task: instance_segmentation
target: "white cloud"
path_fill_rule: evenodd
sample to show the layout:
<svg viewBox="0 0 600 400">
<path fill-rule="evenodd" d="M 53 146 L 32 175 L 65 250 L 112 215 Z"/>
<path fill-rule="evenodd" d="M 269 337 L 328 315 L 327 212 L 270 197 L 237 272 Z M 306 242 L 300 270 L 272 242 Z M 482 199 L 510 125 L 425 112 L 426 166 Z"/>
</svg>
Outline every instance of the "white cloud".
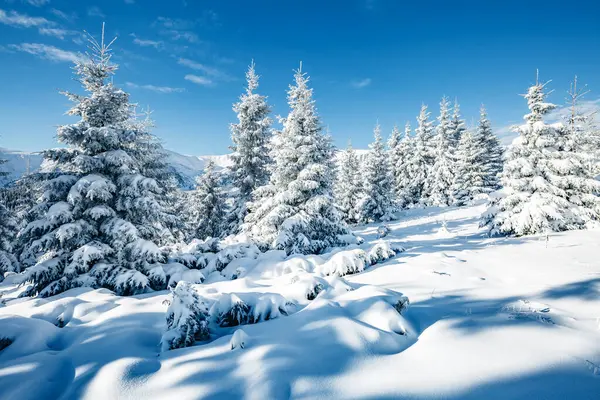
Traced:
<svg viewBox="0 0 600 400">
<path fill-rule="evenodd" d="M 56 37 L 62 40 L 67 36 L 78 35 L 79 35 L 79 32 L 75 31 L 58 28 L 45 28 L 43 27 L 38 29 L 39 33 L 43 35 Z"/>
<path fill-rule="evenodd" d="M 105 14 L 102 12 L 100 8 L 96 6 L 91 6 L 93 7 L 89 7 L 87 11 L 88 16 L 93 17 L 105 18 Z"/>
<path fill-rule="evenodd" d="M 157 41 L 141 39 L 136 37 L 134 37 L 133 42 L 134 43 L 140 46 L 145 47 L 153 47 L 157 49 L 163 46 L 163 42 L 161 41 Z"/>
<path fill-rule="evenodd" d="M 159 33 L 162 35 L 167 36 L 172 40 L 178 41 L 179 40 L 184 40 L 190 43 L 199 43 L 199 38 L 197 34 L 191 31 L 196 25 L 196 21 L 163 17 L 158 17 L 153 26 L 160 28 Z"/>
<path fill-rule="evenodd" d="M 51 1 L 49 0 L 23 0 L 27 3 L 31 5 L 36 7 L 40 7 L 49 3 Z"/>
<path fill-rule="evenodd" d="M 205 74 L 217 80 L 228 81 L 234 81 L 235 78 L 224 72 L 218 69 L 189 59 L 183 58 L 178 58 L 178 64 L 182 65 L 195 70 L 201 71 Z"/>
<path fill-rule="evenodd" d="M 19 51 L 23 52 L 45 59 L 56 62 L 74 62 L 82 58 L 79 54 L 48 45 L 36 43 L 23 43 L 16 45 L 9 45 L 10 48 Z"/>
<path fill-rule="evenodd" d="M 54 8 L 50 10 L 50 14 L 51 13 L 57 17 L 62 19 L 66 21 L 70 21 L 70 22 L 76 19 L 77 15 L 73 13 L 68 14 L 60 10 Z"/>
<path fill-rule="evenodd" d="M 0 23 L 11 26 L 16 27 L 24 27 L 28 28 L 31 27 L 50 26 L 54 25 L 54 23 L 42 17 L 33 17 L 13 11 L 8 13 L 0 8 Z"/>
<path fill-rule="evenodd" d="M 139 85 L 132 82 L 126 82 L 127 86 L 132 88 L 143 89 L 153 91 L 159 93 L 163 93 L 167 94 L 172 93 L 178 93 L 183 92 L 186 90 L 182 88 L 178 88 L 163 86 L 157 86 L 149 84 L 143 85 Z"/>
<path fill-rule="evenodd" d="M 207 86 L 211 86 L 214 82 L 208 78 L 190 74 L 189 74 L 184 77 L 184 79 L 185 79 L 199 85 Z"/>
<path fill-rule="evenodd" d="M 372 82 L 371 78 L 364 78 L 366 79 L 352 81 L 351 84 L 353 87 L 358 89 L 363 88 L 369 86 Z"/>
</svg>

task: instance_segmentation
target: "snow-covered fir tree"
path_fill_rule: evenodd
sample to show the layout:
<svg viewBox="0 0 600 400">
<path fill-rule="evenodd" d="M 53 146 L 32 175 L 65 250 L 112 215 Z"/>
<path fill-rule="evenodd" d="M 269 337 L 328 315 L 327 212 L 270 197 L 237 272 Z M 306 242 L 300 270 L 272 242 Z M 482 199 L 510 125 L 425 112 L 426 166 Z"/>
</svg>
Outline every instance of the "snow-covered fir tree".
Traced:
<svg viewBox="0 0 600 400">
<path fill-rule="evenodd" d="M 408 121 L 405 126 L 404 134 L 396 147 L 396 162 L 394 166 L 392 166 L 393 178 L 393 188 L 392 192 L 397 204 L 401 208 L 405 208 L 410 205 L 411 201 L 409 190 L 410 188 L 412 179 L 410 173 L 410 161 L 413 154 L 414 141 L 411 135 L 411 129 L 410 124 Z"/>
<path fill-rule="evenodd" d="M 488 224 L 492 233 L 523 235 L 582 228 L 595 223 L 600 219 L 600 182 L 590 177 L 582 159 L 567 128 L 560 123 L 550 125 L 544 122 L 543 117 L 556 107 L 545 101 L 545 84 L 538 83 L 531 87 L 525 97 L 528 102 L 530 113 L 525 116 L 526 123 L 515 129 L 519 134 L 509 149 L 502 176 L 502 181 L 505 193 L 493 203 L 484 216 L 484 222 Z"/>
<path fill-rule="evenodd" d="M 478 192 L 487 193 L 499 189 L 500 185 L 499 179 L 503 168 L 503 162 L 504 152 L 499 140 L 492 130 L 490 122 L 487 116 L 487 111 L 483 105 L 480 109 L 480 117 L 475 136 L 477 142 L 477 146 L 482 149 L 479 162 L 483 166 L 484 172 L 482 189 Z M 475 190 L 474 194 L 479 193 Z"/>
<path fill-rule="evenodd" d="M 111 61 L 110 44 L 104 43 L 104 32 L 100 43 L 90 38 L 90 53 L 75 62 L 75 72 L 86 93 L 82 95 L 65 93 L 75 104 L 67 113 L 82 118 L 74 124 L 60 126 L 57 130 L 57 139 L 67 147 L 49 150 L 44 153 L 44 168 L 48 173 L 43 185 L 43 192 L 33 212 L 39 217 L 30 223 L 19 233 L 23 248 L 20 258 L 29 267 L 24 278 L 33 284 L 28 293 L 49 296 L 77 286 L 107 287 L 122 295 L 138 293 L 150 288 L 161 289 L 166 287 L 165 273 L 162 267 L 163 255 L 158 245 L 173 238 L 168 228 L 173 219 L 164 203 L 167 188 L 171 185 L 165 181 L 168 174 L 163 170 L 161 146 L 152 135 L 144 130 L 145 123 L 136 121 L 134 107 L 129 101 L 129 95 L 113 85 L 111 79 L 117 68 Z"/>
<path fill-rule="evenodd" d="M 480 146 L 480 142 L 477 138 L 478 132 L 470 129 L 462 133 L 455 155 L 455 159 L 454 176 L 451 188 L 452 196 L 452 202 L 454 205 L 461 206 L 468 204 L 480 193 L 486 193 L 489 191 L 485 185 L 486 166 L 483 163 L 485 149 Z"/>
<path fill-rule="evenodd" d="M 255 194 L 256 200 L 252 202 L 243 228 L 261 247 L 285 250 L 287 254 L 298 253 L 320 253 L 333 246 L 343 245 L 348 241 L 350 233 L 335 207 L 332 194 L 333 178 L 333 150 L 329 136 L 323 134 L 321 123 L 316 111 L 311 89 L 308 85 L 309 79 L 299 68 L 295 74 L 295 84 L 290 86 L 288 93 L 289 115 L 279 121 L 283 124 L 283 129 L 274 133 L 271 154 L 273 161 L 269 184 L 258 189 Z"/>
<path fill-rule="evenodd" d="M 463 133 L 466 131 L 465 122 L 461 117 L 460 112 L 460 106 L 457 99 L 455 100 L 452 112 L 452 116 L 449 122 L 449 137 L 450 147 L 453 153 L 455 152 L 459 145 L 460 139 Z"/>
<path fill-rule="evenodd" d="M 4 279 L 4 273 L 8 271 L 18 271 L 19 268 L 17 260 L 13 253 L 13 241 L 15 237 L 17 228 L 17 222 L 15 217 L 6 207 L 3 201 L 4 196 L 0 193 L 0 282 Z M 0 157 L 0 178 L 8 176 L 8 173 L 2 169 L 2 165 L 8 162 Z M 6 191 L 6 189 L 0 187 L 0 192 L 2 192 Z"/>
<path fill-rule="evenodd" d="M 407 170 L 410 177 L 410 183 L 406 190 L 406 201 L 408 205 L 427 204 L 428 195 L 425 189 L 425 185 L 434 161 L 433 154 L 434 156 L 434 131 L 433 122 L 429 120 L 430 114 L 426 105 L 422 105 L 419 116 L 417 118 L 417 127 L 415 130 L 415 136 L 413 140 L 412 153 L 407 159 Z"/>
<path fill-rule="evenodd" d="M 238 122 L 230 125 L 232 142 L 231 151 L 232 166 L 230 168 L 232 181 L 232 185 L 235 189 L 233 206 L 228 219 L 228 233 L 237 233 L 247 213 L 247 203 L 251 201 L 253 190 L 268 183 L 269 173 L 267 168 L 270 163 L 268 145 L 271 135 L 271 120 L 268 116 L 270 110 L 265 97 L 255 92 L 258 88 L 259 78 L 255 71 L 255 66 L 253 61 L 246 72 L 247 86 L 246 91 L 240 98 L 239 102 L 234 104 L 233 109 L 237 114 Z"/>
<path fill-rule="evenodd" d="M 451 188 L 454 177 L 453 169 L 454 167 L 454 156 L 451 148 L 454 132 L 450 124 L 449 101 L 445 96 L 440 103 L 440 114 L 438 118 L 438 123 L 434 140 L 434 163 L 427 177 L 425 186 L 428 197 L 426 200 L 426 205 L 439 206 L 449 206 L 452 202 L 452 193 Z"/>
<path fill-rule="evenodd" d="M 361 171 L 361 165 L 358 157 L 350 142 L 346 150 L 341 152 L 339 156 L 336 179 L 335 190 L 335 195 L 336 203 L 341 213 L 343 219 L 348 223 L 357 223 L 360 219 L 360 213 L 359 204 L 363 194 L 363 187 Z"/>
<path fill-rule="evenodd" d="M 215 170 L 213 161 L 209 161 L 206 166 L 203 174 L 197 178 L 197 186 L 195 190 L 189 193 L 188 211 L 190 216 L 190 225 L 194 238 L 203 240 L 210 237 L 217 238 L 221 236 L 225 230 L 225 214 L 224 210 L 225 202 L 225 198 L 220 185 L 220 178 L 218 174 Z"/>
<path fill-rule="evenodd" d="M 388 157 L 381 134 L 380 125 L 377 123 L 374 130 L 374 141 L 369 145 L 370 149 L 365 162 L 364 171 L 364 195 L 360 203 L 361 221 L 366 222 L 374 221 L 376 222 L 392 220 L 393 212 L 391 193 L 392 185 Z"/>
<path fill-rule="evenodd" d="M 402 160 L 402 155 L 400 151 L 401 134 L 396 124 L 394 126 L 387 143 L 388 151 L 388 162 L 390 178 L 390 186 L 391 198 L 395 209 L 401 207 L 401 205 L 398 198 L 396 198 L 397 179 L 398 178 L 397 169 Z"/>
</svg>

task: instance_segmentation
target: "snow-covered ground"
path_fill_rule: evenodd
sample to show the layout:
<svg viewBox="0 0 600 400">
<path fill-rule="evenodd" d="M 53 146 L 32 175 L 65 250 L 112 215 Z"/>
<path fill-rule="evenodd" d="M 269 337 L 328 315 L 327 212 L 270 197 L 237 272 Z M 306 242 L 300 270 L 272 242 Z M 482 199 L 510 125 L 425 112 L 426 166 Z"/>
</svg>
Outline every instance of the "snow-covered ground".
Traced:
<svg viewBox="0 0 600 400">
<path fill-rule="evenodd" d="M 229 292 L 244 296 L 254 293 L 269 299 L 285 297 L 289 314 L 265 322 L 218 330 L 215 340 L 182 349 L 160 352 L 160 340 L 165 328 L 168 291 L 132 297 L 117 297 L 107 290 L 76 289 L 48 299 L 14 299 L 19 292 L 10 276 L 0 286 L 4 307 L 0 307 L 0 336 L 15 340 L 0 353 L 0 399 L 51 399 L 55 398 L 138 399 L 248 398 L 253 399 L 319 398 L 420 399 L 428 398 L 517 399 L 600 399 L 600 231 L 576 231 L 541 237 L 486 239 L 477 227 L 482 205 L 460 209 L 429 209 L 406 212 L 401 220 L 390 224 L 390 242 L 401 242 L 406 251 L 363 272 L 341 278 L 315 276 L 327 267 L 323 257 L 249 264 L 244 278 L 196 286 L 207 297 Z M 377 240 L 377 225 L 358 227 L 355 232 L 366 240 L 365 249 Z M 311 282 L 321 282 L 324 290 L 312 301 L 305 297 Z M 393 307 L 403 294 L 410 299 L 411 306 L 400 313 Z"/>
</svg>

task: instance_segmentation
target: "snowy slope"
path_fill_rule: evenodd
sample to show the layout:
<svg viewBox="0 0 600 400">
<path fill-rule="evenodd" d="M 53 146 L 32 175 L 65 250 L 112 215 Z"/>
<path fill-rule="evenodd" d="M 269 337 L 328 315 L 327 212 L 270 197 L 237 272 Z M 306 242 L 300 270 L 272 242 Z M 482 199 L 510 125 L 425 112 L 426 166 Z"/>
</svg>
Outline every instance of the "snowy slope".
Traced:
<svg viewBox="0 0 600 400">
<path fill-rule="evenodd" d="M 361 273 L 331 281 L 333 286 L 309 302 L 294 294 L 324 264 L 326 257 L 298 257 L 266 263 L 247 262 L 247 274 L 241 279 L 198 285 L 198 290 L 208 297 L 217 293 L 256 293 L 281 295 L 296 302 L 297 310 L 289 315 L 243 327 L 232 342 L 235 328 L 224 329 L 216 340 L 187 348 L 160 353 L 159 342 L 164 328 L 167 292 L 120 299 L 107 290 L 76 289 L 48 299 L 14 299 L 20 290 L 10 275 L 0 286 L 4 307 L 0 308 L 0 335 L 15 341 L 0 352 L 0 399 L 61 399 L 156 399 L 237 398 L 260 399 L 311 398 L 415 399 L 438 398 L 463 399 L 598 399 L 600 380 L 600 231 L 576 231 L 541 237 L 490 239 L 481 235 L 476 222 L 482 208 L 410 210 L 400 221 L 390 224 L 389 240 L 402 242 L 406 251 Z M 390 299 L 403 293 L 412 305 L 400 315 L 390 308 Z M 366 239 L 365 247 L 376 241 L 376 226 L 360 226 L 355 231 Z M 440 229 L 442 220 L 447 221 L 447 231 Z"/>
</svg>

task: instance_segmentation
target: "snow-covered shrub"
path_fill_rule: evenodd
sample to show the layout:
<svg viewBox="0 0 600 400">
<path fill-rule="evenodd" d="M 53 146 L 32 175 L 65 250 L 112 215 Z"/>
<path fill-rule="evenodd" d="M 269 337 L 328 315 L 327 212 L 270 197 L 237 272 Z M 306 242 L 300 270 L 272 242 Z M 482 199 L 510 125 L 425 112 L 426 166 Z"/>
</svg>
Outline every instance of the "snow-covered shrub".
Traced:
<svg viewBox="0 0 600 400">
<path fill-rule="evenodd" d="M 6 348 L 14 342 L 14 339 L 7 337 L 0 337 L 0 351 L 4 350 Z"/>
<path fill-rule="evenodd" d="M 388 225 L 384 224 L 377 228 L 377 237 L 380 238 L 386 237 L 390 232 L 391 231 Z"/>
<path fill-rule="evenodd" d="M 336 276 L 340 277 L 351 274 L 362 272 L 366 267 L 370 265 L 367 254 L 363 249 L 352 249 L 350 250 L 346 250 L 336 253 L 326 262 L 316 268 L 316 272 L 325 276 Z"/>
<path fill-rule="evenodd" d="M 191 346 L 197 341 L 207 340 L 210 336 L 208 325 L 209 318 L 207 302 L 202 298 L 198 294 L 188 282 L 180 281 L 172 292 L 172 298 L 167 313 L 166 320 L 167 330 L 163 335 L 161 341 L 161 347 L 162 351 Z"/>
<path fill-rule="evenodd" d="M 170 263 L 164 266 L 164 270 L 167 281 L 167 287 L 172 288 L 176 287 L 179 281 L 184 281 L 193 284 L 197 284 L 201 283 L 205 280 L 205 276 L 200 270 L 194 269 L 190 269 L 182 264 L 176 263 Z"/>
<path fill-rule="evenodd" d="M 402 315 L 405 310 L 407 310 L 410 304 L 408 297 L 404 296 L 402 296 L 393 304 L 398 313 Z"/>
<path fill-rule="evenodd" d="M 403 251 L 402 247 L 397 246 L 393 246 L 389 241 L 385 240 L 381 240 L 376 243 L 369 249 L 367 254 L 367 258 L 369 265 L 372 265 L 380 262 L 385 261 L 395 256 L 399 252 Z"/>
<path fill-rule="evenodd" d="M 256 259 L 261 253 L 259 249 L 255 244 L 249 243 L 239 243 L 230 245 L 221 249 L 211 261 L 208 266 L 213 266 L 217 271 L 221 271 L 230 263 L 235 259 L 246 258 Z"/>
<path fill-rule="evenodd" d="M 249 336 L 241 329 L 237 329 L 232 336 L 230 343 L 231 350 L 233 350 L 237 348 L 244 349 L 248 345 L 249 341 Z"/>
<path fill-rule="evenodd" d="M 220 296 L 211 307 L 209 312 L 213 321 L 221 327 L 228 327 L 248 324 L 252 324 L 276 318 L 282 315 L 289 315 L 294 304 L 288 301 L 282 296 L 278 294 L 245 293 L 241 294 L 231 293 L 227 293 Z"/>
</svg>

